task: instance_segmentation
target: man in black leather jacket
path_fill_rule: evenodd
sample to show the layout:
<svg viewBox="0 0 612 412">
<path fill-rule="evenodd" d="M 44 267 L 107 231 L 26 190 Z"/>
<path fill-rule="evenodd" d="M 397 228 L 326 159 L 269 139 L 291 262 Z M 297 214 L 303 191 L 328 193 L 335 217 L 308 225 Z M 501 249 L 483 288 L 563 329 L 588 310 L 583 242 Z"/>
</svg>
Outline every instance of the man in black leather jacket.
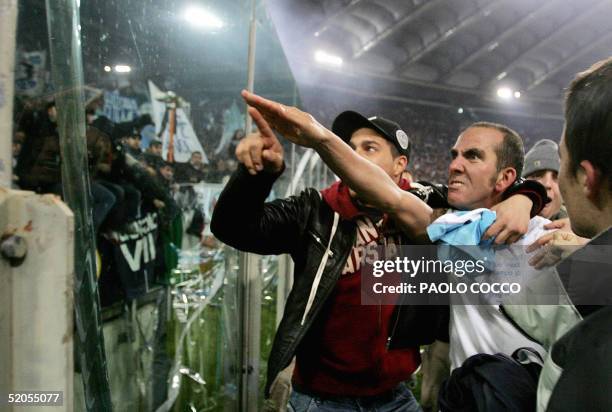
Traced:
<svg viewBox="0 0 612 412">
<path fill-rule="evenodd" d="M 305 396 L 294 401 L 348 400 L 370 404 L 378 402 L 385 405 L 400 401 L 418 408 L 410 399 L 411 393 L 397 384 L 407 379 L 420 363 L 418 347 L 439 340 L 448 341 L 447 309 L 429 306 L 373 307 L 379 313 L 377 322 L 370 309 L 355 303 L 355 292 L 358 301 L 359 293 L 350 282 L 351 276 L 360 279 L 355 249 L 364 244 L 368 234 L 375 233 L 373 241 L 391 239 L 399 245 L 418 242 L 431 216 L 431 208 L 414 195 L 399 196 L 378 210 L 371 210 L 368 196 L 377 197 L 376 189 L 358 182 L 347 182 L 359 189 L 360 199 L 342 182 L 320 192 L 312 188 L 287 199 L 265 202 L 274 182 L 284 169 L 282 147 L 258 112 L 250 111 L 260 130 L 260 134 L 250 135 L 241 142 L 236 151 L 242 165 L 232 177 L 218 200 L 211 224 L 212 232 L 225 243 L 240 250 L 263 254 L 290 253 L 295 263 L 294 285 L 286 303 L 284 315 L 276 335 L 268 366 L 266 397 L 276 376 L 297 354 L 297 367 L 293 379 L 298 394 Z M 398 186 L 397 195 L 411 189 L 400 178 L 409 157 L 409 142 L 405 136 L 398 137 L 399 125 L 389 121 L 365 119 L 364 123 L 350 131 L 351 143 L 365 163 L 354 167 L 379 165 L 372 171 L 387 179 L 393 179 Z M 520 231 L 510 225 L 528 220 L 532 202 L 515 195 L 506 205 L 518 212 L 518 217 L 502 211 L 494 234 L 502 241 L 520 236 Z M 444 186 L 430 186 L 411 190 L 434 207 L 446 207 Z M 523 183 L 509 192 L 526 194 L 539 205 L 533 212 L 537 213 L 546 199 L 543 187 Z"/>
</svg>

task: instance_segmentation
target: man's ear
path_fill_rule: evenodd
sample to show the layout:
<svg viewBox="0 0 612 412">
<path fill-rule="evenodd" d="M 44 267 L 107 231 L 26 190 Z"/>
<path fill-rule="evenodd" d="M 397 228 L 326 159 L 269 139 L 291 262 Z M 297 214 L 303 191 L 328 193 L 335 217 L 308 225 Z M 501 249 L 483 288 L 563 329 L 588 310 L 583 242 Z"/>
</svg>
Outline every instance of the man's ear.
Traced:
<svg viewBox="0 0 612 412">
<path fill-rule="evenodd" d="M 500 171 L 498 174 L 495 186 L 495 191 L 498 193 L 502 193 L 514 183 L 517 177 L 517 173 L 515 169 L 511 167 L 507 167 Z"/>
<path fill-rule="evenodd" d="M 579 167 L 576 173 L 577 179 L 582 188 L 584 195 L 592 202 L 597 205 L 599 205 L 599 198 L 602 182 L 602 178 L 601 171 L 595 167 L 591 162 L 587 160 L 580 161 Z"/>
<path fill-rule="evenodd" d="M 404 170 L 405 170 L 407 165 L 408 165 L 408 160 L 406 156 L 405 155 L 401 155 L 395 158 L 394 171 L 394 175 L 397 176 L 401 175 Z"/>
</svg>

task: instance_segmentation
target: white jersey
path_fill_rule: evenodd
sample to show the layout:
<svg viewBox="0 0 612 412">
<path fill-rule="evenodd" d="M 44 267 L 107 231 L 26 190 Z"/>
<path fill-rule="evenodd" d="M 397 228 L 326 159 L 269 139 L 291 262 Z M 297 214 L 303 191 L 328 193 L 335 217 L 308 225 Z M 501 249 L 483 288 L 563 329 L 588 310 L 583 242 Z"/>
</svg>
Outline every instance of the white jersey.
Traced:
<svg viewBox="0 0 612 412">
<path fill-rule="evenodd" d="M 517 349 L 521 347 L 530 347 L 535 349 L 544 357 L 545 351 L 541 346 L 526 337 L 508 321 L 500 311 L 498 305 L 452 305 L 450 309 L 450 353 L 451 369 L 457 368 L 470 356 L 481 353 L 489 354 L 502 353 L 510 356 Z M 542 227 L 550 220 L 537 216 L 530 220 L 528 232 L 514 244 L 526 246 L 531 244 L 540 237 L 549 232 Z M 496 253 L 496 259 L 500 256 Z M 527 262 L 521 262 L 524 266 Z"/>
</svg>

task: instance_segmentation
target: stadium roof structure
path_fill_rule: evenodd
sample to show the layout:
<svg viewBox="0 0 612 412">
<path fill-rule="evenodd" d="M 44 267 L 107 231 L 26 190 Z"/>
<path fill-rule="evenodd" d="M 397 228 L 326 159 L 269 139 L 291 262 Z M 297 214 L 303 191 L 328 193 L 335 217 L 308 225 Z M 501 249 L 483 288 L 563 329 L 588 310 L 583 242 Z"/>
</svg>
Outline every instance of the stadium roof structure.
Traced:
<svg viewBox="0 0 612 412">
<path fill-rule="evenodd" d="M 289 61 L 296 73 L 296 80 L 309 77 L 318 82 L 329 76 L 298 75 L 301 68 L 313 69 L 312 54 L 321 49 L 343 63 L 322 70 L 335 71 L 339 74 L 363 76 L 395 82 L 405 84 L 407 92 L 433 101 L 448 100 L 448 94 L 471 95 L 492 99 L 499 88 L 503 86 L 520 93 L 521 100 L 534 102 L 545 111 L 559 113 L 564 89 L 575 74 L 601 59 L 612 55 L 612 0 L 571 1 L 565 0 L 269 0 L 268 5 Z M 345 86 L 358 87 L 353 80 Z"/>
<path fill-rule="evenodd" d="M 564 90 L 575 74 L 599 60 L 612 55 L 612 0 L 258 0 L 258 21 L 256 72 L 259 88 L 280 97 L 292 94 L 294 80 L 302 93 L 307 88 L 336 90 L 370 98 L 379 97 L 399 102 L 534 114 L 562 120 L 562 98 Z M 228 25 L 217 33 L 199 33 L 183 21 L 182 10 L 189 0 L 91 0 L 81 4 L 83 55 L 87 81 L 104 79 L 103 66 L 120 63 L 136 69 L 131 75 L 158 80 L 172 78 L 195 96 L 237 89 L 246 77 L 249 17 L 251 0 L 206 0 L 198 3 L 215 10 Z M 20 41 L 25 50 L 36 50 L 49 43 L 45 33 L 37 28 L 46 27 L 44 3 L 34 0 L 20 0 Z M 504 102 L 496 94 L 501 87 L 510 98 Z"/>
</svg>

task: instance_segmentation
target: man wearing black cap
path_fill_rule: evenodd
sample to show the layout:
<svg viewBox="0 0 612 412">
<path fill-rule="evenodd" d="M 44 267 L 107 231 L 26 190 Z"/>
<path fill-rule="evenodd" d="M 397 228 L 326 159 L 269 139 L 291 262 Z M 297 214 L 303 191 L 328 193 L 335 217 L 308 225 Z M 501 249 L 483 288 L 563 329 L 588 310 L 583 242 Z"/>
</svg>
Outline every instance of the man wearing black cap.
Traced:
<svg viewBox="0 0 612 412">
<path fill-rule="evenodd" d="M 410 392 L 401 382 L 408 379 L 420 364 L 419 345 L 448 340 L 447 311 L 436 307 L 361 306 L 360 288 L 362 255 L 366 246 L 373 244 L 412 244 L 421 236 L 430 219 L 431 208 L 414 195 L 406 192 L 408 182 L 401 179 L 410 155 L 410 139 L 396 123 L 379 117 L 368 119 L 354 112 L 344 112 L 334 121 L 333 132 L 349 143 L 330 155 L 340 157 L 350 153 L 354 169 L 368 169 L 367 182 L 341 175 L 341 181 L 322 191 L 308 189 L 296 196 L 264 203 L 274 182 L 284 170 L 282 147 L 259 112 L 250 107 L 249 111 L 261 132 L 243 138 L 236 151 L 241 166 L 228 182 L 215 207 L 210 229 L 218 239 L 238 249 L 261 254 L 290 253 L 295 263 L 294 284 L 270 355 L 266 391 L 268 397 L 280 371 L 296 357 L 291 405 L 296 410 L 332 407 L 354 410 L 368 409 L 408 411 L 420 409 Z M 393 180 L 396 190 L 383 189 L 369 181 Z M 359 197 L 348 186 L 358 189 Z M 286 130 L 287 134 L 296 134 L 296 130 Z"/>
<path fill-rule="evenodd" d="M 290 408 L 300 411 L 315 403 L 326 410 L 356 410 L 374 408 L 378 410 L 419 411 L 419 407 L 411 392 L 402 382 L 408 380 L 420 364 L 419 345 L 431 343 L 445 333 L 444 312 L 437 309 L 404 307 L 401 312 L 393 306 L 362 306 L 360 290 L 361 257 L 366 245 L 373 243 L 399 244 L 409 242 L 401 229 L 379 211 L 368 208 L 367 198 L 356 199 L 353 191 L 340 181 L 321 192 L 309 188 L 298 196 L 264 203 L 274 181 L 284 169 L 281 145 L 267 129 L 262 135 L 250 135 L 241 141 L 236 151 L 237 157 L 243 165 L 232 177 L 217 202 L 210 228 L 217 238 L 236 248 L 263 254 L 290 253 L 295 263 L 294 286 L 286 303 L 284 316 L 276 335 L 268 366 L 267 397 L 278 374 L 296 357 Z M 354 112 L 345 112 L 336 119 L 334 129 L 339 134 L 348 134 L 353 148 L 364 162 L 374 162 L 381 173 L 407 189 L 400 177 L 408 161 L 410 146 L 408 137 L 395 122 L 380 118 L 367 119 Z M 413 212 L 407 220 L 416 226 L 428 221 L 431 209 L 414 195 L 409 196 Z M 403 331 L 412 330 L 411 336 L 393 336 L 399 323 Z M 265 127 L 260 118 L 255 118 L 260 128 Z"/>
</svg>

